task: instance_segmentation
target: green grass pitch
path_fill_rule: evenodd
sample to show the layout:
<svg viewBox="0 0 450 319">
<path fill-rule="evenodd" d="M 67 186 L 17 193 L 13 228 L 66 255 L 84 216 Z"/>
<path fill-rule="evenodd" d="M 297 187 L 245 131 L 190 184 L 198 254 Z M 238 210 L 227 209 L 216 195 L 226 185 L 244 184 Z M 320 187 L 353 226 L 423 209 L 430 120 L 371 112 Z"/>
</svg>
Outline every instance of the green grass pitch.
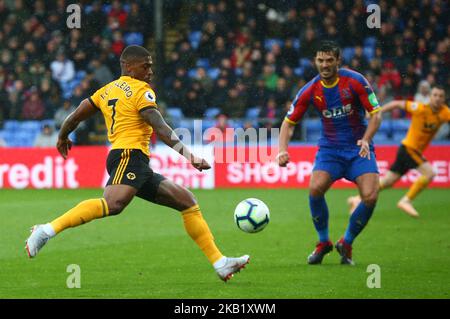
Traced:
<svg viewBox="0 0 450 319">
<path fill-rule="evenodd" d="M 78 228 L 65 231 L 50 241 L 35 259 L 29 261 L 24 250 L 24 240 L 28 237 L 30 226 L 52 220 L 84 199 L 100 197 L 103 190 L 0 190 L 0 298 L 450 298 L 450 206 L 449 189 L 426 190 L 415 203 L 421 214 L 421 219 L 413 219 L 396 209 L 396 202 L 406 190 L 389 190 L 381 193 L 377 208 L 368 226 L 354 243 L 355 267 L 341 266 L 335 249 L 320 266 L 308 266 L 305 259 L 313 249 L 317 238 L 309 213 L 307 190 L 268 189 L 264 190 L 229 190 L 195 191 L 205 217 L 223 253 L 230 256 L 251 254 L 251 263 L 228 283 L 221 282 L 201 252 L 184 231 L 182 219 L 177 212 L 145 202 L 137 197 L 121 215 L 91 222 Z M 234 207 L 241 200 L 248 197 L 256 197 L 266 202 L 271 211 L 271 221 L 264 231 L 254 234 L 246 234 L 239 230 L 233 220 Z M 344 232 L 349 218 L 346 205 L 347 196 L 355 193 L 351 190 L 332 190 L 326 195 L 330 211 L 330 234 L 333 241 L 338 240 Z M 70 274 L 66 271 L 69 264 L 78 264 L 81 270 L 81 288 L 68 289 L 65 282 Z M 367 266 L 371 264 L 378 264 L 381 270 L 381 288 L 367 288 Z"/>
</svg>

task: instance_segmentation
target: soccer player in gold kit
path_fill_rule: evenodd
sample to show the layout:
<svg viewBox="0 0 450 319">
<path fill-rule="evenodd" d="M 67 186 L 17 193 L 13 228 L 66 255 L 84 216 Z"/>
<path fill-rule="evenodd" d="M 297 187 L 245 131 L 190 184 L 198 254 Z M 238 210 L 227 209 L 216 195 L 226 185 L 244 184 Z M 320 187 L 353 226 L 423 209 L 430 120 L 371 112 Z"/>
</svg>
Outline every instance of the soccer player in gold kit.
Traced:
<svg viewBox="0 0 450 319">
<path fill-rule="evenodd" d="M 108 131 L 108 138 L 112 145 L 106 164 L 110 177 L 105 188 L 102 198 L 85 200 L 59 217 L 49 223 L 33 226 L 31 235 L 26 242 L 26 250 L 30 258 L 34 257 L 50 238 L 66 229 L 79 226 L 92 220 L 120 214 L 135 196 L 154 203 L 172 208 L 181 212 L 186 231 L 204 253 L 222 280 L 226 281 L 247 264 L 249 260 L 248 254 L 238 258 L 225 257 L 216 246 L 212 233 L 203 217 L 194 195 L 188 190 L 152 171 L 149 165 L 149 139 L 154 131 L 160 140 L 180 153 L 198 170 L 209 169 L 210 165 L 203 159 L 192 154 L 163 119 L 157 105 L 155 93 L 149 85 L 152 74 L 152 59 L 149 52 L 141 46 L 132 45 L 125 48 L 120 57 L 122 74 L 120 78 L 103 86 L 90 97 L 83 100 L 75 111 L 66 118 L 60 130 L 57 148 L 60 154 L 66 159 L 72 143 L 67 136 L 76 129 L 79 124 L 99 111 L 103 114 Z"/>
<path fill-rule="evenodd" d="M 402 141 L 397 153 L 396 160 L 384 177 L 380 179 L 380 190 L 389 188 L 393 185 L 405 174 L 411 169 L 417 168 L 421 175 L 411 186 L 405 196 L 398 202 L 397 206 L 410 216 L 419 218 L 419 214 L 412 204 L 412 202 L 422 190 L 426 188 L 435 175 L 433 168 L 423 155 L 423 153 L 443 123 L 450 121 L 450 110 L 445 103 L 445 89 L 439 86 L 433 86 L 430 95 L 430 100 L 429 104 L 399 100 L 390 102 L 382 107 L 382 112 L 389 112 L 396 108 L 400 108 L 411 114 L 412 117 L 410 126 L 406 136 Z M 351 214 L 360 201 L 359 196 L 353 196 L 348 198 Z"/>
</svg>

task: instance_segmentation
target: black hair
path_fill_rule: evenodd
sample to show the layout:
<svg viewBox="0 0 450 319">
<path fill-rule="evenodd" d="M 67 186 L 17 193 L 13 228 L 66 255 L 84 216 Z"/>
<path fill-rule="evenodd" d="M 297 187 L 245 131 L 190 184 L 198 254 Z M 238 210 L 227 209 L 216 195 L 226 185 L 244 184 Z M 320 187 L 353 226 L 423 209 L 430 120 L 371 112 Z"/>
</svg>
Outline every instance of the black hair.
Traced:
<svg viewBox="0 0 450 319">
<path fill-rule="evenodd" d="M 318 52 L 325 52 L 329 53 L 330 52 L 338 59 L 340 58 L 341 54 L 341 50 L 339 46 L 336 42 L 327 40 L 323 40 L 325 41 L 321 41 L 321 42 L 315 51 L 315 55 L 317 55 Z"/>
<path fill-rule="evenodd" d="M 150 52 L 145 48 L 141 46 L 137 45 L 130 45 L 125 48 L 122 52 L 120 59 L 121 62 L 130 62 L 136 59 L 143 59 L 149 56 L 150 56 Z"/>
</svg>

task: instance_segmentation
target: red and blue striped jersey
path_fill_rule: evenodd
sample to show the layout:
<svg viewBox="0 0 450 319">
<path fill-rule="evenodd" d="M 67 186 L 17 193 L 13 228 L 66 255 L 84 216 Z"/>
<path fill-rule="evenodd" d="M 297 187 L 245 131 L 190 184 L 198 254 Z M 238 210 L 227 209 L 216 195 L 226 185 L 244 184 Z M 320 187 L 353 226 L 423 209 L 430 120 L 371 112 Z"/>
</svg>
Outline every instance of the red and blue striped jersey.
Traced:
<svg viewBox="0 0 450 319">
<path fill-rule="evenodd" d="M 338 70 L 338 77 L 335 83 L 329 86 L 324 84 L 318 75 L 299 90 L 285 118 L 286 121 L 292 124 L 298 123 L 311 104 L 318 113 L 321 119 L 322 127 L 322 133 L 319 142 L 319 146 L 356 146 L 356 142 L 363 137 L 367 127 L 367 122 L 364 115 L 366 111 L 372 114 L 377 112 L 381 109 L 374 92 L 371 86 L 363 75 L 352 70 L 343 68 Z"/>
</svg>

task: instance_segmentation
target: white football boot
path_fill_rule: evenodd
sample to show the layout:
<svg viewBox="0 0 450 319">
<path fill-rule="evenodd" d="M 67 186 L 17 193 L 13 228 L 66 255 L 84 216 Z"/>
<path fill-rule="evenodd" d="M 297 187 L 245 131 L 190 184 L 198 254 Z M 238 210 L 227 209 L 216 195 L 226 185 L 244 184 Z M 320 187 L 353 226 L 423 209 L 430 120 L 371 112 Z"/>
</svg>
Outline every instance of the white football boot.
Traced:
<svg viewBox="0 0 450 319">
<path fill-rule="evenodd" d="M 249 262 L 250 257 L 249 255 L 245 255 L 240 257 L 235 258 L 229 257 L 225 257 L 226 259 L 225 263 L 222 267 L 218 268 L 215 269 L 217 273 L 221 280 L 225 281 L 225 282 L 232 278 L 234 274 L 238 272 L 246 266 Z"/>
<path fill-rule="evenodd" d="M 47 243 L 50 238 L 50 236 L 45 233 L 43 225 L 36 225 L 31 228 L 31 234 L 27 240 L 26 239 L 26 244 L 25 248 L 30 259 L 36 256 L 40 249 Z"/>
</svg>

